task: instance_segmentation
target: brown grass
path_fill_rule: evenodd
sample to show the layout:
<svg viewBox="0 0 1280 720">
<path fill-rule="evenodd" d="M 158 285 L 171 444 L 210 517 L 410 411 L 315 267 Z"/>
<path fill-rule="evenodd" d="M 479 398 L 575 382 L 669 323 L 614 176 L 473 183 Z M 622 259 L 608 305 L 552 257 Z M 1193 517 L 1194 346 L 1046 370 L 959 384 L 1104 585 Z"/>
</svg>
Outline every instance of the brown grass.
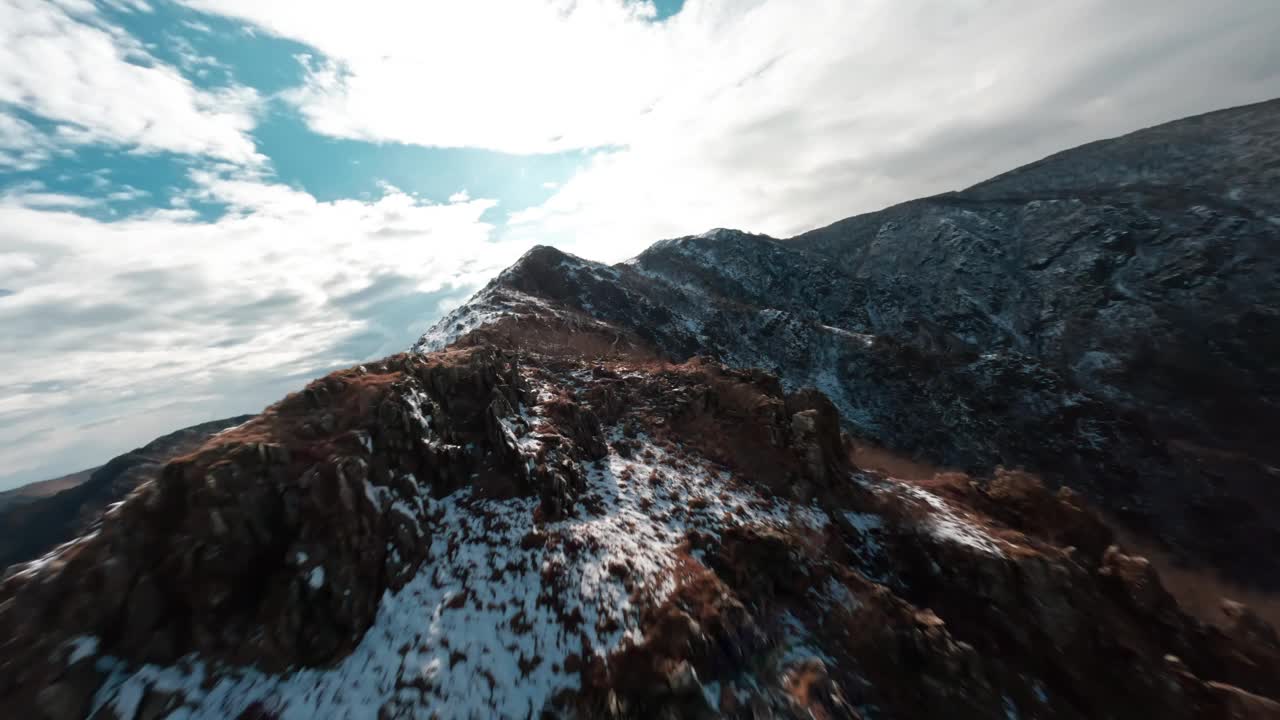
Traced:
<svg viewBox="0 0 1280 720">
<path fill-rule="evenodd" d="M 935 475 L 949 471 L 944 468 L 910 458 L 890 450 L 874 445 L 863 440 L 853 440 L 850 459 L 856 467 L 882 473 L 889 476 L 916 482 L 932 480 Z"/>
<path fill-rule="evenodd" d="M 1280 594 L 1268 593 L 1243 586 L 1226 578 L 1211 568 L 1189 566 L 1179 562 L 1156 541 L 1144 538 L 1114 521 L 1106 523 L 1115 534 L 1117 540 L 1129 553 L 1145 557 L 1153 564 L 1166 588 L 1184 611 L 1203 622 L 1221 625 L 1227 620 L 1222 610 L 1222 600 L 1228 599 L 1248 605 L 1258 616 L 1280 629 Z M 864 441 L 857 440 L 852 443 L 851 460 L 858 467 L 917 483 L 933 491 L 948 495 L 964 494 L 960 487 L 948 487 L 967 480 L 967 476 L 912 459 Z M 927 509 L 916 509 L 916 514 L 927 514 Z M 988 526 L 995 533 L 999 530 Z"/>
<path fill-rule="evenodd" d="M 1122 527 L 1117 522 L 1108 522 L 1126 553 L 1146 557 L 1157 571 L 1163 583 L 1184 611 L 1204 622 L 1220 626 L 1227 620 L 1221 609 L 1223 599 L 1230 599 L 1247 605 L 1259 616 L 1275 627 L 1280 628 L 1280 595 L 1248 588 L 1231 581 L 1210 568 L 1188 566 L 1177 561 L 1172 554 L 1164 550 L 1155 542 L 1144 538 Z"/>
<path fill-rule="evenodd" d="M 590 321 L 574 322 L 557 318 L 508 316 L 498 320 L 459 339 L 457 346 L 497 345 L 554 357 L 568 357 L 577 360 L 615 361 L 622 360 L 650 361 L 659 359 L 658 354 L 648 345 L 632 334 Z"/>
<path fill-rule="evenodd" d="M 311 407 L 302 393 L 292 393 L 278 403 L 269 407 L 259 416 L 243 425 L 212 437 L 200 450 L 207 450 L 221 446 L 276 442 L 292 445 L 299 443 L 302 425 L 327 413 L 332 414 L 337 425 L 333 435 L 345 432 L 353 419 L 362 420 L 367 417 L 374 405 L 385 396 L 388 386 L 404 377 L 402 372 L 360 374 L 353 370 L 342 370 L 309 384 L 307 388 L 318 387 L 339 379 L 343 384 L 342 389 L 331 392 L 329 403 L 319 408 Z"/>
</svg>

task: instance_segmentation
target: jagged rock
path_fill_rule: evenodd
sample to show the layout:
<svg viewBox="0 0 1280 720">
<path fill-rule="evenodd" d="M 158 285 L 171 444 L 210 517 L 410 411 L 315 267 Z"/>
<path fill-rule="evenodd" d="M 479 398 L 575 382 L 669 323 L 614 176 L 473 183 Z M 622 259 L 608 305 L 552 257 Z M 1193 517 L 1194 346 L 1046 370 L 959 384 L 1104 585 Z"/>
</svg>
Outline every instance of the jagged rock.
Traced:
<svg viewBox="0 0 1280 720">
<path fill-rule="evenodd" d="M 790 415 L 791 442 L 803 454 L 806 477 L 819 488 L 828 489 L 844 481 L 848 473 L 848 451 L 841 437 L 838 411 L 827 397 L 816 390 L 806 389 L 786 397 L 786 410 Z"/>
<path fill-rule="evenodd" d="M 1135 610 L 1158 617 L 1164 617 L 1177 612 L 1177 603 L 1164 587 L 1150 562 L 1146 558 L 1124 555 L 1117 546 L 1112 546 L 1104 553 L 1102 565 L 1098 571 L 1099 575 L 1110 581 L 1110 585 L 1119 596 Z"/>
<path fill-rule="evenodd" d="M 854 469 L 835 407 L 817 392 L 790 393 L 765 372 L 731 370 L 704 359 L 638 373 L 624 360 L 584 362 L 526 352 L 520 360 L 473 346 L 326 379 L 328 406 L 346 408 L 330 434 L 297 433 L 316 411 L 300 393 L 170 466 L 105 518 L 101 530 L 58 553 L 49 563 L 11 575 L 2 588 L 3 696 L 22 709 L 52 703 L 70 652 L 127 668 L 96 693 L 109 715 L 129 686 L 147 713 L 162 713 L 179 700 L 162 694 L 138 663 L 164 663 L 169 677 L 186 677 L 183 656 L 264 672 L 216 707 L 201 683 L 176 683 L 184 707 L 200 715 L 276 713 L 273 691 L 322 715 L 356 701 L 394 716 L 424 709 L 487 708 L 494 715 L 525 713 L 506 705 L 546 671 L 562 685 L 538 686 L 539 707 L 594 717 L 707 717 L 748 711 L 780 718 L 863 716 L 862 707 L 895 717 L 990 717 L 1052 705 L 1059 717 L 1130 716 L 1143 707 L 1170 717 L 1212 717 L 1230 707 L 1261 708 L 1275 692 L 1280 662 L 1266 624 L 1231 605 L 1236 628 L 1219 632 L 1183 614 L 1149 565 L 1117 549 L 1093 549 L 1111 538 L 1078 494 L 1050 491 L 1027 473 L 1003 470 L 988 479 L 946 474 L 915 484 Z M 616 416 L 606 421 L 584 402 L 597 381 L 616 399 Z M 481 678 L 495 693 L 458 692 L 460 674 Z M 438 398 L 421 378 L 433 380 L 467 397 Z M 540 637 L 537 657 L 518 652 L 531 635 Z M 501 641 L 478 648 L 466 644 L 491 632 Z M 310 681 L 323 691 L 285 690 Z"/>
<path fill-rule="evenodd" d="M 1114 541 L 1114 534 L 1096 513 L 1087 508 L 1078 494 L 1065 487 L 1051 493 L 1039 478 L 1022 471 L 1014 471 L 998 468 L 989 482 L 976 488 L 976 492 L 990 502 L 983 506 L 998 518 L 1021 531 L 1035 535 L 1055 544 L 1077 549 L 1080 556 L 1091 562 L 1098 562 Z"/>
</svg>

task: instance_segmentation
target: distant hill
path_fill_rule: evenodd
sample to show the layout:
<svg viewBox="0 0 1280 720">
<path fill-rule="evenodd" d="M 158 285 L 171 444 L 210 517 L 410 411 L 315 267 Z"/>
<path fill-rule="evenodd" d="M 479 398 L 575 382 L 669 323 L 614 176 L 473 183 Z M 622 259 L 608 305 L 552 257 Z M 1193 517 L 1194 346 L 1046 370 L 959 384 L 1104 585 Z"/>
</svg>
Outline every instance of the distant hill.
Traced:
<svg viewBox="0 0 1280 720">
<path fill-rule="evenodd" d="M 46 497 L 79 485 L 86 481 L 97 468 L 95 467 L 48 480 L 31 483 L 8 491 L 0 492 L 0 512 L 10 507 L 23 504 Z"/>
</svg>

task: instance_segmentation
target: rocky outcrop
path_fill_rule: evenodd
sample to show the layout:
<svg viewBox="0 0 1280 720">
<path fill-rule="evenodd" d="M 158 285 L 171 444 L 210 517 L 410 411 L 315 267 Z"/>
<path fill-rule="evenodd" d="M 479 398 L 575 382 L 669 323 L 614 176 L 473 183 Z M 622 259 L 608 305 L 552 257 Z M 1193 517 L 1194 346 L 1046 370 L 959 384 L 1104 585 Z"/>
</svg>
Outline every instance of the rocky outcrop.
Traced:
<svg viewBox="0 0 1280 720">
<path fill-rule="evenodd" d="M 54 494 L 34 497 L 0 507 L 0 572 L 11 565 L 34 560 L 60 544 L 70 541 L 91 529 L 110 505 L 121 500 L 139 485 L 155 478 L 168 460 L 194 450 L 215 434 L 248 421 L 252 417 L 247 415 L 200 424 L 166 435 L 130 452 L 112 459 L 101 467 L 87 472 L 87 477 Z"/>
<path fill-rule="evenodd" d="M 1269 699 L 1280 686 L 1256 671 L 1278 669 L 1268 631 L 1241 645 L 1182 613 L 1143 559 L 1127 556 L 1111 542 L 1105 525 L 1069 491 L 1052 493 L 1030 475 L 1003 471 L 987 483 L 954 474 L 925 487 L 855 472 L 857 493 L 819 498 L 833 523 L 814 535 L 763 527 L 733 528 L 714 538 L 695 535 L 676 590 L 641 625 L 649 641 L 629 646 L 584 676 L 584 690 L 568 704 L 584 717 L 976 717 L 1268 717 Z M 1204 674 L 1225 679 L 1205 683 Z"/>
</svg>

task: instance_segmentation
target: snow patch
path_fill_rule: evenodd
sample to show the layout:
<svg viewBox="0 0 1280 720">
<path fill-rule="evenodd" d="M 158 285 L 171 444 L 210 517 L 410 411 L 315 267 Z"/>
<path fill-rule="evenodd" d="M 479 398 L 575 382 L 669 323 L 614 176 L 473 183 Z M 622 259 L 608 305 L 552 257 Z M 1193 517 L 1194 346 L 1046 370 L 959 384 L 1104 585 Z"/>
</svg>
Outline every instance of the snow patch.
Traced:
<svg viewBox="0 0 1280 720">
<path fill-rule="evenodd" d="M 84 659 L 98 654 L 99 642 L 98 637 L 83 635 L 72 639 L 68 643 L 71 647 L 71 651 L 67 659 L 67 665 L 72 665 Z"/>
<path fill-rule="evenodd" d="M 921 500 L 930 506 L 933 510 L 927 521 L 927 527 L 934 536 L 946 541 L 966 546 L 987 554 L 1003 557 L 1004 553 L 993 538 L 982 529 L 955 512 L 946 502 L 936 495 L 915 486 L 903 484 L 901 488 L 905 495 Z"/>
<path fill-rule="evenodd" d="M 228 427 L 213 434 L 211 437 L 217 437 L 234 431 L 244 427 L 257 418 L 251 418 L 250 420 Z"/>
<path fill-rule="evenodd" d="M 880 556 L 883 550 L 878 538 L 884 528 L 883 519 L 878 515 L 852 511 L 844 511 L 843 518 L 858 531 L 862 539 L 862 547 L 859 552 L 860 558 L 865 562 Z"/>
<path fill-rule="evenodd" d="M 853 479 L 876 493 L 891 493 L 922 502 L 930 507 L 931 511 L 921 525 L 932 536 L 943 541 L 965 546 L 989 555 L 1005 557 L 998 541 L 981 528 L 956 511 L 942 498 L 924 489 L 897 479 L 874 480 L 864 474 L 854 474 Z M 856 513 L 846 513 L 845 518 L 851 521 L 867 522 L 866 518 L 858 518 Z"/>
<path fill-rule="evenodd" d="M 788 610 L 781 615 L 781 636 L 778 643 L 778 648 L 784 648 L 779 659 L 780 664 L 784 666 L 815 658 L 821 660 L 825 663 L 833 663 L 832 659 L 813 644 L 812 634 L 804 623 Z"/>
<path fill-rule="evenodd" d="M 871 347 L 875 341 L 875 336 L 871 334 L 853 332 L 842 328 L 823 324 L 818 326 L 828 332 L 839 336 L 855 340 L 867 347 Z"/>
</svg>

